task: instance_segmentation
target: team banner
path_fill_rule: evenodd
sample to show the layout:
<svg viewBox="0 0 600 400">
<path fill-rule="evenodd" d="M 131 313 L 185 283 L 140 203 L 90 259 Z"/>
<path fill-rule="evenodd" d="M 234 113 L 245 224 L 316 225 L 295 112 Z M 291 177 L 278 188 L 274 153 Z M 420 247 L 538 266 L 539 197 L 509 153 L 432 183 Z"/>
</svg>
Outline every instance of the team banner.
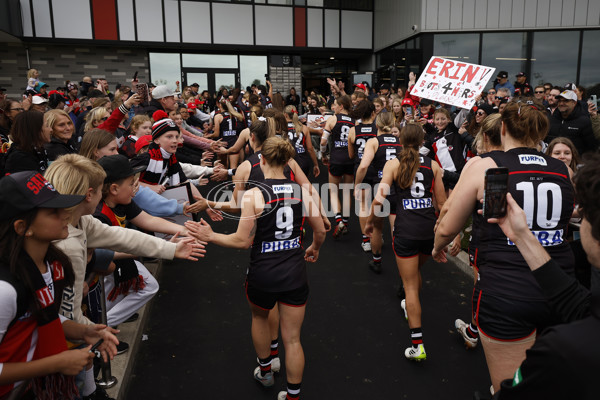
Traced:
<svg viewBox="0 0 600 400">
<path fill-rule="evenodd" d="M 476 97 L 481 94 L 487 83 L 493 75 L 495 68 L 452 60 L 439 57 L 432 57 L 410 93 L 412 95 L 455 106 L 461 108 L 471 109 L 475 102 Z"/>
</svg>

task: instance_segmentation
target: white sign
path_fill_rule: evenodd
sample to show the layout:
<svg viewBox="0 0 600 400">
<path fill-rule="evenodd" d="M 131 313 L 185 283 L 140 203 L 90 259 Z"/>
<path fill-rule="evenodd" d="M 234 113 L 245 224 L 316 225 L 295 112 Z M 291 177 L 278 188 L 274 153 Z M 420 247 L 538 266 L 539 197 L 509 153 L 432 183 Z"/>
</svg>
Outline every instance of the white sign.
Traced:
<svg viewBox="0 0 600 400">
<path fill-rule="evenodd" d="M 475 103 L 475 99 L 483 90 L 489 80 L 493 75 L 495 68 L 437 57 L 432 57 L 410 93 L 411 95 L 439 102 L 456 106 L 462 108 L 471 109 Z"/>
</svg>

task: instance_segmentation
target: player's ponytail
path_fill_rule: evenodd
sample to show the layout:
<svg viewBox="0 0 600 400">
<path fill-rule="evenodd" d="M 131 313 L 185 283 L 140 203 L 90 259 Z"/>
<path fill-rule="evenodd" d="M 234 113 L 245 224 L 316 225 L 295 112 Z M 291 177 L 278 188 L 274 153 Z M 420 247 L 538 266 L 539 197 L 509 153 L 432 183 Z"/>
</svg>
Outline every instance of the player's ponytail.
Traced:
<svg viewBox="0 0 600 400">
<path fill-rule="evenodd" d="M 424 138 L 424 133 L 423 129 L 419 124 L 409 123 L 402 130 L 400 134 L 400 140 L 402 145 L 402 149 L 399 154 L 398 157 L 400 164 L 397 182 L 398 186 L 403 189 L 409 188 L 412 184 L 415 176 L 420 166 L 420 158 L 419 149 L 423 142 Z"/>
<path fill-rule="evenodd" d="M 394 126 L 395 120 L 393 114 L 389 112 L 380 112 L 377 117 L 376 120 L 376 125 L 378 130 L 383 132 L 386 133 L 390 133 L 393 126 Z"/>
</svg>

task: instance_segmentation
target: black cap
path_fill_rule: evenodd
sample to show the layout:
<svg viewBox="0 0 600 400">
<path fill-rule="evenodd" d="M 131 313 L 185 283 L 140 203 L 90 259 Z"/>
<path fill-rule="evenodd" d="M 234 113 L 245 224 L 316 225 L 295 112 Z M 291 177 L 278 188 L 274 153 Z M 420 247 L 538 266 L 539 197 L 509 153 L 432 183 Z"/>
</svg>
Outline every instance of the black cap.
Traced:
<svg viewBox="0 0 600 400">
<path fill-rule="evenodd" d="M 5 91 L 8 89 L 1 87 L 0 86 L 0 91 Z"/>
<path fill-rule="evenodd" d="M 189 86 L 192 87 L 197 87 L 198 89 L 199 85 L 198 83 L 193 83 Z"/>
<path fill-rule="evenodd" d="M 387 83 L 382 83 L 379 87 L 381 91 L 381 89 L 385 89 L 389 90 L 390 88 L 389 84 Z"/>
<path fill-rule="evenodd" d="M 495 112 L 497 112 L 496 111 L 493 106 L 490 105 L 486 103 L 484 103 L 476 107 L 478 108 L 476 109 L 484 111 L 487 115 L 489 115 Z"/>
<path fill-rule="evenodd" d="M 497 76 L 499 78 L 508 78 L 508 73 L 505 71 L 500 71 Z"/>
<path fill-rule="evenodd" d="M 106 173 L 105 183 L 111 183 L 127 178 L 145 170 L 146 166 L 143 165 L 132 168 L 127 157 L 119 154 L 106 156 L 99 159 L 98 163 L 102 166 Z"/>
<path fill-rule="evenodd" d="M 0 180 L 0 219 L 4 220 L 37 208 L 70 208 L 82 202 L 85 196 L 81 195 L 63 195 L 57 192 L 51 184 L 44 178 L 42 174 L 36 171 L 23 171 L 6 176 Z"/>
<path fill-rule="evenodd" d="M 518 72 L 520 73 L 516 74 L 516 77 L 523 77 L 527 75 L 523 72 Z"/>
<path fill-rule="evenodd" d="M 420 105 L 421 106 L 426 106 L 434 104 L 435 103 L 431 100 L 425 98 L 421 98 Z"/>
</svg>

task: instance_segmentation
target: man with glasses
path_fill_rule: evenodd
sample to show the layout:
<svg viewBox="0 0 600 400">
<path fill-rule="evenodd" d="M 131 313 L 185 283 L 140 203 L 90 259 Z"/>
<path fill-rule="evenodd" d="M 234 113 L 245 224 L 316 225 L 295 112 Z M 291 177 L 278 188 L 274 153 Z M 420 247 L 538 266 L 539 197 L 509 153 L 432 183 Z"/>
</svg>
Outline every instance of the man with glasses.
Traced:
<svg viewBox="0 0 600 400">
<path fill-rule="evenodd" d="M 500 91 L 499 90 L 504 88 L 508 90 L 509 92 L 509 96 L 512 96 L 515 91 L 515 87 L 509 82 L 508 77 L 508 72 L 504 71 L 500 71 L 497 76 L 497 83 L 495 86 L 496 91 Z"/>
<path fill-rule="evenodd" d="M 493 106 L 497 91 L 493 88 L 492 88 L 487 91 L 487 95 L 485 101 L 488 104 Z"/>
<path fill-rule="evenodd" d="M 545 89 L 543 85 L 539 85 L 534 88 L 534 96 L 536 99 L 541 101 L 545 103 Z"/>
<path fill-rule="evenodd" d="M 555 97 L 558 102 L 557 108 L 549 119 L 550 121 L 550 129 L 546 140 L 548 143 L 553 139 L 557 137 L 566 137 L 571 140 L 579 153 L 581 155 L 589 151 L 594 152 L 598 147 L 598 143 L 593 133 L 590 117 L 584 113 L 576 95 L 574 91 L 570 90 L 565 90 Z"/>
</svg>

